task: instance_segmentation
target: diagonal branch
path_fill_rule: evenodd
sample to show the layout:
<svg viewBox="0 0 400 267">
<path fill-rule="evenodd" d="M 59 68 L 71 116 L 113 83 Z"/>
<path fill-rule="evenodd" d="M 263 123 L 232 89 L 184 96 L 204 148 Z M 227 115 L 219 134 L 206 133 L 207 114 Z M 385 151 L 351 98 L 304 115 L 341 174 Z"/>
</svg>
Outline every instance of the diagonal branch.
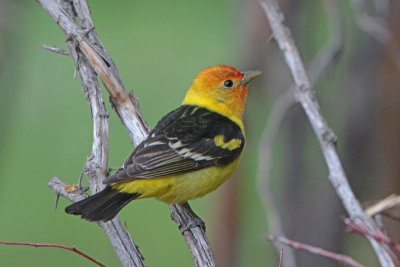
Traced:
<svg viewBox="0 0 400 267">
<path fill-rule="evenodd" d="M 98 224 L 105 232 L 113 246 L 123 266 L 144 266 L 143 262 L 143 258 L 133 241 L 129 234 L 125 231 L 120 222 L 118 218 L 114 218 L 113 220 L 105 223 L 100 221 Z M 68 199 L 73 202 L 79 201 L 87 197 L 84 189 L 78 188 L 72 191 L 66 190 L 67 184 L 61 181 L 58 177 L 54 177 L 48 184 L 48 185 L 56 194 L 64 197 Z"/>
<path fill-rule="evenodd" d="M 90 69 L 100 76 L 110 96 L 110 100 L 116 112 L 124 125 L 127 129 L 134 144 L 137 145 L 146 138 L 149 128 L 142 117 L 137 99 L 133 94 L 125 91 L 117 70 L 113 61 L 104 48 L 95 31 L 88 6 L 85 0 L 76 0 L 59 3 L 53 0 L 38 0 L 66 34 L 68 43 L 78 71 Z M 188 205 L 180 205 L 170 205 L 171 217 L 177 222 L 198 266 L 215 266 L 215 262 L 211 247 L 201 226 L 201 219 L 190 210 Z M 102 188 L 101 182 L 106 174 L 106 168 L 99 168 L 98 162 L 92 161 L 94 152 L 84 167 L 93 193 Z M 131 252 L 126 255 L 136 254 L 135 258 L 140 260 L 134 265 L 131 260 L 122 259 L 123 255 L 117 252 L 124 266 L 142 266 L 141 256 L 132 242 L 120 244 Z M 120 239 L 132 240 L 126 232 L 117 231 L 111 227 L 106 232 L 109 237 L 115 235 Z M 101 146 L 101 142 L 98 138 L 100 133 L 95 122 L 93 149 L 108 147 L 108 135 L 106 146 Z M 108 115 L 105 111 L 97 113 L 102 121 L 106 120 Z M 77 15 L 84 29 L 79 28 L 73 20 Z M 103 104 L 101 93 L 97 88 L 95 91 L 98 97 L 99 103 Z M 119 220 L 116 218 L 110 222 L 111 226 L 115 224 L 120 225 Z M 87 93 L 87 97 L 92 108 L 92 114 L 95 119 L 90 99 L 91 93 Z M 109 223 L 98 223 L 102 227 Z M 86 63 L 79 67 L 79 61 Z M 82 81 L 86 79 L 81 75 Z M 92 186 L 91 181 L 96 181 Z M 119 247 L 113 244 L 114 248 Z"/>
<path fill-rule="evenodd" d="M 277 99 L 272 107 L 267 123 L 260 139 L 258 154 L 257 188 L 259 197 L 262 201 L 267 217 L 269 230 L 279 235 L 284 235 L 279 212 L 274 199 L 269 180 L 270 180 L 271 167 L 273 163 L 272 151 L 272 147 L 279 133 L 280 127 L 288 110 L 292 107 L 295 102 L 294 95 L 295 87 L 294 85 L 289 88 Z M 322 47 L 307 69 L 310 74 L 310 78 L 313 83 L 319 79 L 325 72 L 329 68 L 336 63 L 337 56 L 340 52 L 342 48 L 342 43 L 341 20 L 335 0 L 325 0 L 325 5 L 327 13 L 329 17 L 329 39 L 325 46 Z M 285 251 L 285 261 L 289 266 L 296 266 L 294 252 L 290 248 Z M 281 243 L 275 242 L 275 246 L 279 252 L 282 248 Z"/>
<path fill-rule="evenodd" d="M 371 232 L 366 228 L 356 224 L 351 220 L 345 217 L 344 222 L 347 227 L 347 231 L 351 233 L 360 234 L 358 235 L 367 236 L 373 238 L 378 242 L 387 244 L 392 247 L 398 252 L 400 252 L 400 243 L 397 242 L 389 237 L 385 234 L 381 232 Z"/>
<path fill-rule="evenodd" d="M 283 53 L 286 61 L 290 69 L 296 85 L 295 98 L 302 106 L 320 143 L 329 171 L 329 178 L 350 217 L 358 224 L 367 226 L 372 231 L 380 231 L 372 220 L 366 214 L 357 200 L 349 184 L 336 150 L 335 144 L 337 139 L 332 130 L 330 129 L 320 111 L 319 105 L 315 98 L 311 84 L 298 51 L 291 36 L 290 30 L 283 25 L 283 16 L 275 0 L 260 0 L 260 4 L 264 10 L 274 34 L 274 37 Z M 387 246 L 381 244 L 369 236 L 369 240 L 375 251 L 382 266 L 394 266 L 393 260 L 387 251 Z"/>
</svg>

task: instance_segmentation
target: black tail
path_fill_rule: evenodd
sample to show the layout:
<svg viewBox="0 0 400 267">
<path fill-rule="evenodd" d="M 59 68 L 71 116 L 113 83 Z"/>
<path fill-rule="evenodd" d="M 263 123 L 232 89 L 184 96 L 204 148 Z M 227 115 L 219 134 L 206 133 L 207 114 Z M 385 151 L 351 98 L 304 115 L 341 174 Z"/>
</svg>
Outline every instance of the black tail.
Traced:
<svg viewBox="0 0 400 267">
<path fill-rule="evenodd" d="M 134 199 L 140 195 L 138 194 L 122 193 L 117 190 L 107 186 L 104 190 L 85 199 L 68 206 L 65 208 L 65 212 L 69 214 L 77 215 L 81 215 L 82 218 L 91 221 L 108 221 L 115 217 L 120 210 L 127 204 Z"/>
</svg>

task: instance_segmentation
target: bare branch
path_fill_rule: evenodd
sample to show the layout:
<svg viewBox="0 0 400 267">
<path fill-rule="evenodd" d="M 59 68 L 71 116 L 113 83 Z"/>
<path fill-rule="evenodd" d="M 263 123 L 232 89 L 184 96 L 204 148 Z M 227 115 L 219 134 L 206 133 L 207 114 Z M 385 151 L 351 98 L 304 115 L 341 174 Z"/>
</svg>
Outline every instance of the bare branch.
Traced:
<svg viewBox="0 0 400 267">
<path fill-rule="evenodd" d="M 379 201 L 366 209 L 366 213 L 371 217 L 384 212 L 395 207 L 400 207 L 400 195 L 393 194 Z"/>
<path fill-rule="evenodd" d="M 88 195 L 84 192 L 89 188 L 79 188 L 75 191 L 67 191 L 66 188 L 68 185 L 60 180 L 58 177 L 54 177 L 53 179 L 49 181 L 48 186 L 58 195 L 60 195 L 68 199 L 73 202 L 76 202 L 85 199 Z"/>
<path fill-rule="evenodd" d="M 67 35 L 67 44 L 70 49 L 70 53 L 75 63 L 76 68 L 80 75 L 82 82 L 82 89 L 86 95 L 91 111 L 93 122 L 93 136 L 92 153 L 88 158 L 86 163 L 84 169 L 88 178 L 89 186 L 92 193 L 100 191 L 104 186 L 102 182 L 106 175 L 108 162 L 108 141 L 109 137 L 108 116 L 97 80 L 97 74 L 84 55 L 77 47 L 79 41 L 82 43 L 84 38 L 91 38 L 85 36 L 75 23 L 73 17 L 77 11 L 82 10 L 82 5 L 76 5 L 73 7 L 71 2 L 59 2 L 48 0 L 39 0 L 40 3 L 57 22 Z M 129 235 L 123 228 L 117 216 L 112 221 L 97 224 L 104 230 L 113 246 L 123 266 L 144 266 L 142 260 L 143 258 Z M 75 200 L 79 200 L 83 198 L 82 192 L 68 192 L 67 195 Z M 80 23 L 90 29 L 92 29 L 90 23 L 92 19 L 84 19 L 80 16 Z M 58 194 L 63 195 L 63 190 L 58 186 Z M 55 186 L 57 181 L 52 180 L 50 185 Z M 72 197 L 73 194 L 80 195 Z"/>
<path fill-rule="evenodd" d="M 170 205 L 171 218 L 176 222 L 190 249 L 194 258 L 195 262 L 197 266 L 216 266 L 215 259 L 208 240 L 205 234 L 205 225 L 203 221 L 194 213 L 187 202 L 182 205 L 174 204 L 176 205 Z"/>
<path fill-rule="evenodd" d="M 350 257 L 346 255 L 341 254 L 332 252 L 318 247 L 313 246 L 303 243 L 287 239 L 287 238 L 272 235 L 267 237 L 267 240 L 273 242 L 278 242 L 284 245 L 298 249 L 304 250 L 313 254 L 318 255 L 335 260 L 341 263 L 356 267 L 364 267 L 366 266 L 356 261 Z"/>
<path fill-rule="evenodd" d="M 399 252 L 400 252 L 400 243 L 397 242 L 392 239 L 380 231 L 372 232 L 365 227 L 358 225 L 351 220 L 351 219 L 346 218 L 345 217 L 344 222 L 347 227 L 347 231 L 349 232 L 358 234 L 366 237 L 370 237 L 381 243 L 384 243 L 389 245 L 395 249 Z"/>
<path fill-rule="evenodd" d="M 330 129 L 320 111 L 319 105 L 314 96 L 314 92 L 296 46 L 291 36 L 290 30 L 283 25 L 283 16 L 275 0 L 260 0 L 260 4 L 264 10 L 274 34 L 274 37 L 283 53 L 286 61 L 290 69 L 296 85 L 295 98 L 302 106 L 320 143 L 329 171 L 329 178 L 350 217 L 358 224 L 367 226 L 370 230 L 375 231 L 377 228 L 373 221 L 366 215 L 351 189 L 336 150 L 335 144 L 337 139 L 332 130 Z M 393 260 L 387 252 L 387 247 L 377 242 L 373 238 L 369 238 L 382 266 L 394 266 Z"/>
<path fill-rule="evenodd" d="M 63 49 L 52 46 L 47 45 L 43 44 L 45 45 L 42 45 L 42 48 L 46 49 L 55 53 L 59 53 L 58 54 L 70 56 L 70 52 Z"/>
<path fill-rule="evenodd" d="M 134 144 L 137 146 L 146 138 L 149 131 L 149 127 L 142 118 L 141 114 L 135 106 L 127 92 L 124 89 L 117 79 L 109 69 L 101 56 L 85 41 L 81 41 L 79 44 L 82 51 L 95 69 L 97 74 L 101 77 L 103 82 L 111 97 L 111 101 L 121 120 L 127 128 Z M 132 93 L 131 96 L 135 98 Z"/>
<path fill-rule="evenodd" d="M 110 95 L 110 99 L 120 119 L 127 129 L 134 144 L 137 145 L 146 138 L 149 128 L 142 117 L 136 97 L 132 94 L 125 91 L 114 63 L 96 34 L 87 4 L 85 0 L 75 0 L 62 3 L 63 7 L 55 1 L 49 0 L 38 0 L 41 4 L 54 19 L 65 33 L 70 50 L 83 81 L 82 72 L 93 69 L 101 78 Z M 190 210 L 181 205 L 170 205 L 171 214 L 181 221 L 180 229 L 185 229 L 183 234 L 197 264 L 205 264 L 201 266 L 215 266 L 215 261 L 205 233 L 197 223 L 200 219 Z M 101 163 L 92 156 L 97 154 L 93 152 L 84 169 L 87 175 L 92 192 L 98 192 L 102 187 L 101 182 L 106 174 L 106 169 L 103 163 L 106 158 L 102 158 Z M 124 253 L 117 252 L 124 266 L 142 266 L 141 256 L 132 242 L 122 245 L 129 250 Z M 102 227 L 110 227 L 105 230 L 108 236 L 117 235 L 120 241 L 131 241 L 130 237 L 122 228 L 116 217 L 112 222 L 98 224 Z M 107 155 L 102 153 L 109 147 L 100 145 L 106 140 L 100 137 L 101 123 L 98 128 L 95 121 L 93 149 L 102 155 Z M 104 122 L 108 115 L 106 112 L 98 112 L 99 109 L 93 110 L 91 96 L 98 96 L 99 103 L 103 104 L 100 90 L 95 89 L 95 94 L 87 93 L 93 116 L 99 115 L 99 123 Z M 85 29 L 80 29 L 71 17 L 76 14 Z M 137 254 L 133 259 L 122 259 L 123 254 L 133 256 L 129 253 Z M 73 4 L 74 8 L 69 10 L 63 6 Z M 89 88 L 83 85 L 85 93 Z M 118 248 L 119 244 L 113 244 L 114 248 Z M 139 260 L 133 264 L 132 260 Z M 116 224 L 119 230 L 114 229 Z M 197 246 L 194 244 L 202 244 Z"/>
<path fill-rule="evenodd" d="M 9 245 L 20 245 L 24 246 L 43 247 L 52 247 L 64 249 L 72 251 L 84 257 L 93 262 L 99 266 L 106 267 L 103 264 L 91 257 L 79 250 L 74 246 L 73 247 L 62 245 L 56 244 L 42 243 L 22 242 L 2 241 L 0 241 L 0 244 Z"/>
<path fill-rule="evenodd" d="M 281 225 L 279 213 L 274 200 L 273 194 L 270 188 L 269 181 L 271 166 L 273 164 L 272 151 L 272 147 L 278 135 L 280 127 L 286 113 L 295 102 L 294 93 L 296 88 L 293 86 L 283 93 L 274 104 L 271 110 L 267 124 L 260 139 L 258 154 L 259 162 L 258 160 L 257 184 L 258 194 L 262 201 L 265 210 L 268 215 L 267 218 L 269 231 L 279 235 L 284 235 Z M 336 55 L 341 51 L 342 45 L 341 19 L 337 7 L 337 2 L 330 0 L 325 0 L 325 5 L 329 19 L 329 27 L 330 37 L 326 45 L 319 51 L 317 55 L 311 63 L 308 69 L 312 82 L 317 81 L 326 70 L 336 63 Z M 289 248 L 286 252 L 285 260 L 289 266 L 295 266 L 295 256 Z M 279 252 L 282 248 L 280 243 L 275 243 Z"/>
<path fill-rule="evenodd" d="M 282 267 L 283 259 L 283 247 L 280 251 L 279 265 L 277 266 Z"/>
</svg>

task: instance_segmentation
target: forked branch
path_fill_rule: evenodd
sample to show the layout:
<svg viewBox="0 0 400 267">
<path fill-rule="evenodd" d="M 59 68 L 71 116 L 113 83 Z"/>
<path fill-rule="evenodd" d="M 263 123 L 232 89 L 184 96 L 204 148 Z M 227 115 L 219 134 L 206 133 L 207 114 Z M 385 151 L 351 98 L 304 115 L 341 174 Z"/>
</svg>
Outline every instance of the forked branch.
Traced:
<svg viewBox="0 0 400 267">
<path fill-rule="evenodd" d="M 119 76 L 116 66 L 102 44 L 96 33 L 86 0 L 59 1 L 53 0 L 37 0 L 57 23 L 67 36 L 66 41 L 70 49 L 70 53 L 75 63 L 76 69 L 82 78 L 82 86 L 89 103 L 94 121 L 92 154 L 88 159 L 84 169 L 86 173 L 92 193 L 96 193 L 103 188 L 102 181 L 106 175 L 108 155 L 108 114 L 105 109 L 102 96 L 97 83 L 97 75 L 101 78 L 110 96 L 110 100 L 116 112 L 129 133 L 133 143 L 137 145 L 146 138 L 149 128 L 142 117 L 137 99 L 133 94 L 126 92 Z M 215 261 L 211 248 L 204 231 L 199 223 L 200 219 L 184 205 L 170 205 L 171 216 L 174 220 L 181 223 L 180 228 L 198 266 L 215 266 Z M 106 223 L 98 223 L 105 231 L 124 266 L 143 266 L 142 257 L 128 233 L 124 231 L 117 217 Z M 58 193 L 65 193 L 59 185 L 61 181 L 53 180 L 48 184 L 59 189 Z M 70 196 L 76 192 L 67 192 L 71 200 L 75 198 Z M 81 27 L 77 25 L 76 20 L 79 20 Z M 75 193 L 82 195 L 82 191 Z"/>
</svg>

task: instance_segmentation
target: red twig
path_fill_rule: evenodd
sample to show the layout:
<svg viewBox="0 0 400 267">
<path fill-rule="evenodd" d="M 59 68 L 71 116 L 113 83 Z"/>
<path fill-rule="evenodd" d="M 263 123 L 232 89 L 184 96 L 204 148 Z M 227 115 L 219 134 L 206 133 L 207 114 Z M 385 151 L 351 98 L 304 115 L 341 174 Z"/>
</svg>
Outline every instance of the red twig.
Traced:
<svg viewBox="0 0 400 267">
<path fill-rule="evenodd" d="M 350 219 L 345 217 L 344 222 L 347 227 L 346 231 L 361 235 L 365 237 L 373 238 L 374 239 L 378 242 L 384 244 L 386 244 L 394 248 L 398 251 L 400 252 L 400 244 L 396 242 L 380 231 L 372 232 L 365 227 L 366 226 L 359 225 L 354 222 Z M 391 257 L 393 261 L 396 266 L 400 266 L 400 263 L 395 253 L 388 248 L 386 248 L 386 249 L 388 253 Z"/>
<path fill-rule="evenodd" d="M 268 241 L 281 243 L 281 244 L 292 247 L 297 249 L 301 249 L 307 251 L 311 253 L 335 260 L 342 263 L 356 267 L 364 267 L 366 266 L 356 261 L 349 256 L 341 254 L 328 251 L 324 249 L 288 239 L 286 238 L 273 235 L 271 235 L 267 237 Z"/>
<path fill-rule="evenodd" d="M 400 252 L 400 244 L 389 237 L 382 232 L 381 231 L 375 232 L 371 232 L 365 227 L 357 224 L 351 220 L 345 217 L 344 222 L 347 227 L 346 231 L 361 235 L 363 236 L 370 237 L 374 238 L 378 242 L 387 244 L 392 247 L 399 252 Z"/>
<path fill-rule="evenodd" d="M 53 247 L 60 248 L 72 251 L 84 257 L 98 265 L 98 266 L 105 267 L 105 265 L 104 265 L 93 258 L 84 253 L 77 249 L 73 246 L 73 247 L 63 245 L 55 244 L 40 243 L 22 242 L 4 241 L 0 241 L 0 244 L 11 245 L 21 245 L 25 246 L 42 247 Z"/>
</svg>

